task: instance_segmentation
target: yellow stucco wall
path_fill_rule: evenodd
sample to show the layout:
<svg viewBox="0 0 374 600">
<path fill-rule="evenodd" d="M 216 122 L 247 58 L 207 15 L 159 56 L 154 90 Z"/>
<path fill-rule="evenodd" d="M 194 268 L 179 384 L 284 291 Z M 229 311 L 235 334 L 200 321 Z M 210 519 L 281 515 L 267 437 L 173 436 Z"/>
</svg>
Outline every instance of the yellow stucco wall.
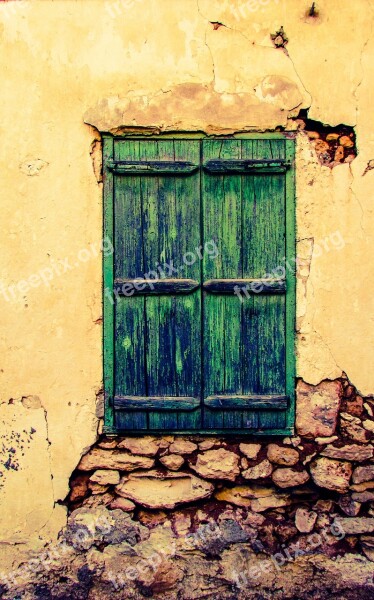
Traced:
<svg viewBox="0 0 374 600">
<path fill-rule="evenodd" d="M 374 291 L 371 259 L 374 245 L 373 196 L 374 170 L 363 174 L 369 161 L 374 158 L 372 84 L 374 78 L 372 10 L 369 0 L 320 0 L 318 18 L 305 16 L 311 2 L 296 0 L 97 0 L 23 0 L 0 4 L 1 64 L 1 214 L 2 228 L 0 262 L 2 332 L 0 422 L 7 450 L 14 447 L 13 466 L 0 481 L 0 565 L 20 557 L 29 547 L 37 548 L 56 535 L 66 519 L 65 508 L 55 503 L 66 497 L 68 480 L 84 449 L 94 442 L 97 432 L 96 395 L 101 386 L 101 267 L 102 187 L 95 177 L 90 151 L 98 131 L 140 126 L 160 130 L 200 130 L 209 133 L 296 127 L 288 118 L 309 107 L 309 117 L 332 125 L 343 123 L 355 127 L 359 155 L 353 162 L 330 169 L 320 165 L 306 134 L 298 134 L 297 185 L 297 210 L 299 253 L 306 260 L 299 275 L 298 304 L 298 375 L 310 383 L 340 376 L 344 370 L 363 395 L 374 393 L 374 373 L 371 363 L 374 340 Z M 289 39 L 286 52 L 274 48 L 270 37 L 282 24 Z M 211 22 L 225 24 L 215 29 Z"/>
</svg>

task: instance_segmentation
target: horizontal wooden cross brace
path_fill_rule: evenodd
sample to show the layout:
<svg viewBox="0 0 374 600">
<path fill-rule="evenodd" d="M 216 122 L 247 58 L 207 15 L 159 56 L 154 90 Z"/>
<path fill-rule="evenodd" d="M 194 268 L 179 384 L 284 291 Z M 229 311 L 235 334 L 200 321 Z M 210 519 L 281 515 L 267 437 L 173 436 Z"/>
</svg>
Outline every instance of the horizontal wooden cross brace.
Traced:
<svg viewBox="0 0 374 600">
<path fill-rule="evenodd" d="M 274 395 L 222 395 L 210 396 L 204 399 L 203 404 L 210 409 L 221 410 L 230 410 L 234 409 L 239 410 L 287 410 L 289 397 L 285 395 Z M 158 396 L 114 396 L 114 409 L 119 410 L 160 410 L 164 411 L 171 410 L 195 410 L 201 406 L 201 402 L 199 398 L 190 397 Z"/>
<path fill-rule="evenodd" d="M 170 278 L 156 279 L 123 279 L 117 278 L 114 282 L 114 288 L 117 294 L 125 296 L 130 296 L 144 294 L 150 295 L 171 294 L 185 294 L 193 291 L 200 287 L 200 283 L 196 280 L 192 279 L 174 279 Z M 284 279 L 276 279 L 268 278 L 260 279 L 248 278 L 246 279 L 214 279 L 208 280 L 202 283 L 203 289 L 210 293 L 227 294 L 235 294 L 240 295 L 241 293 L 264 294 L 281 294 L 286 292 L 286 283 Z"/>
</svg>

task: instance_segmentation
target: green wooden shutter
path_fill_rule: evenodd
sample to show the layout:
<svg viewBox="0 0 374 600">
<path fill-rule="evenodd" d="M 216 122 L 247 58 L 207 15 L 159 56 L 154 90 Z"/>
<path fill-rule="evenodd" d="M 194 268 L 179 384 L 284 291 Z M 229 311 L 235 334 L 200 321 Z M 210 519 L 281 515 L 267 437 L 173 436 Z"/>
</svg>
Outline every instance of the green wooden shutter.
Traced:
<svg viewBox="0 0 374 600">
<path fill-rule="evenodd" d="M 114 256 L 104 257 L 104 369 L 106 400 L 106 431 L 252 432 L 258 434 L 291 433 L 293 424 L 294 384 L 294 353 L 293 344 L 295 283 L 292 268 L 283 268 L 294 255 L 294 218 L 293 169 L 293 142 L 280 137 L 273 139 L 127 139 L 104 137 L 105 180 L 104 234 L 114 241 Z M 245 286 L 248 291 L 237 294 Z M 140 281 L 145 276 L 148 282 Z"/>
</svg>

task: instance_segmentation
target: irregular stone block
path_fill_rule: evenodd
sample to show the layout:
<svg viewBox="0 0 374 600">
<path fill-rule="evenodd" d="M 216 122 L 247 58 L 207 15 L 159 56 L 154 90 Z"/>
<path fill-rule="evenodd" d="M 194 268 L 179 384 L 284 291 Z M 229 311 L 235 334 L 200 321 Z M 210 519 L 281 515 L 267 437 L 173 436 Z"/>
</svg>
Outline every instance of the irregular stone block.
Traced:
<svg viewBox="0 0 374 600">
<path fill-rule="evenodd" d="M 170 453 L 181 454 L 190 454 L 196 450 L 198 449 L 198 445 L 194 443 L 187 440 L 180 439 L 176 439 L 169 447 Z"/>
<path fill-rule="evenodd" d="M 239 446 L 239 450 L 249 459 L 256 459 L 258 454 L 261 449 L 261 444 L 241 443 Z"/>
<path fill-rule="evenodd" d="M 239 462 L 239 457 L 234 453 L 221 448 L 214 450 L 210 450 L 202 454 L 199 454 L 195 465 L 190 463 L 190 467 L 203 477 L 210 479 L 222 479 L 234 481 L 240 472 L 238 464 Z"/>
<path fill-rule="evenodd" d="M 173 471 L 177 470 L 182 466 L 184 462 L 184 458 L 182 456 L 175 454 L 171 454 L 163 457 L 159 459 L 162 464 L 169 469 Z"/>
<path fill-rule="evenodd" d="M 361 507 L 361 503 L 358 502 L 353 500 L 351 496 L 347 495 L 344 495 L 339 498 L 338 504 L 342 511 L 346 514 L 351 517 L 357 516 L 359 514 Z"/>
<path fill-rule="evenodd" d="M 292 487 L 302 485 L 307 482 L 310 478 L 309 474 L 305 471 L 297 471 L 293 469 L 289 468 L 279 468 L 274 471 L 272 475 L 272 479 L 275 484 L 279 487 L 284 488 Z"/>
<path fill-rule="evenodd" d="M 342 493 L 348 492 L 349 484 L 352 472 L 352 467 L 350 463 L 337 461 L 322 457 L 311 463 L 310 468 L 311 474 L 314 481 L 317 486 Z"/>
<path fill-rule="evenodd" d="M 90 482 L 93 482 L 103 486 L 108 485 L 117 485 L 120 481 L 120 475 L 119 471 L 117 471 L 102 469 L 104 470 L 98 470 L 93 473 L 89 478 Z"/>
<path fill-rule="evenodd" d="M 254 466 L 242 472 L 242 476 L 246 479 L 258 479 L 265 478 L 271 475 L 273 468 L 272 464 L 266 459 Z"/>
<path fill-rule="evenodd" d="M 365 465 L 367 466 L 362 466 L 358 467 L 354 470 L 352 479 L 355 484 L 359 484 L 360 483 L 369 481 L 374 480 L 374 465 Z"/>
<path fill-rule="evenodd" d="M 374 532 L 374 518 L 362 517 L 346 518 L 336 517 L 335 521 L 342 529 L 346 535 L 350 535 Z"/>
<path fill-rule="evenodd" d="M 148 456 L 155 456 L 159 448 L 159 441 L 157 438 L 150 436 L 145 436 L 138 438 L 126 438 L 118 444 L 118 448 L 120 449 L 124 448 L 128 450 L 133 454 Z"/>
<path fill-rule="evenodd" d="M 251 507 L 252 511 L 257 512 L 263 512 L 269 509 L 283 507 L 291 504 L 292 500 L 288 494 L 272 494 L 272 495 L 264 497 L 257 498 L 251 501 Z"/>
<path fill-rule="evenodd" d="M 142 456 L 137 456 L 130 454 L 132 453 L 121 452 L 117 450 L 111 451 L 98 448 L 94 448 L 82 458 L 77 468 L 83 471 L 87 471 L 101 469 L 131 471 L 137 469 L 148 469 L 153 467 L 154 463 L 153 459 Z"/>
<path fill-rule="evenodd" d="M 282 447 L 276 444 L 269 444 L 267 451 L 267 455 L 269 460 L 274 463 L 281 465 L 292 466 L 296 464 L 299 460 L 299 454 L 296 449 Z"/>
<path fill-rule="evenodd" d="M 372 501 L 374 501 L 374 490 L 373 492 L 369 491 L 365 491 L 363 492 L 354 492 L 352 495 L 353 500 L 357 501 L 361 503 Z"/>
<path fill-rule="evenodd" d="M 231 503 L 237 506 L 246 507 L 251 505 L 251 499 L 259 497 L 268 496 L 274 493 L 274 488 L 268 487 L 264 487 L 253 485 L 244 485 L 242 486 L 236 486 L 232 488 L 224 488 L 215 493 L 215 498 L 218 500 Z"/>
<path fill-rule="evenodd" d="M 153 509 L 162 508 L 171 509 L 178 505 L 203 499 L 210 497 L 214 490 L 213 485 L 196 477 L 186 473 L 176 473 L 170 472 L 163 474 L 157 471 L 150 471 L 146 473 L 131 474 L 127 477 L 123 478 L 122 482 L 116 487 L 116 493 L 123 497 L 127 498 L 147 508 Z"/>
<path fill-rule="evenodd" d="M 321 452 L 321 456 L 338 459 L 361 462 L 367 460 L 373 456 L 373 446 L 362 446 L 355 444 L 351 444 L 339 448 L 332 446 L 328 446 Z"/>
<path fill-rule="evenodd" d="M 296 414 L 296 429 L 299 435 L 311 438 L 329 436 L 334 435 L 337 424 L 338 413 L 342 394 L 342 384 L 338 381 L 323 381 L 317 386 L 311 386 L 299 380 L 297 387 Z"/>
<path fill-rule="evenodd" d="M 119 509 L 125 512 L 132 512 L 136 507 L 136 505 L 131 501 L 125 498 L 119 497 L 115 497 L 112 501 L 109 506 L 110 509 Z"/>
<path fill-rule="evenodd" d="M 313 529 L 317 519 L 317 513 L 313 511 L 310 511 L 304 508 L 297 508 L 295 516 L 295 524 L 298 530 L 303 533 L 310 533 Z"/>
</svg>

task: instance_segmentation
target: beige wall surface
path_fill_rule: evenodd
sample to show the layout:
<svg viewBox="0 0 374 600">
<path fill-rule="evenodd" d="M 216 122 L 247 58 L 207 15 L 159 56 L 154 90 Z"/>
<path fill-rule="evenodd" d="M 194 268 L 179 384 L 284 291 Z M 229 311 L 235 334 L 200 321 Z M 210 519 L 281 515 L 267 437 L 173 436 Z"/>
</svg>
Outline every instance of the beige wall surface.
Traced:
<svg viewBox="0 0 374 600">
<path fill-rule="evenodd" d="M 374 171 L 366 168 L 374 156 L 372 85 L 374 74 L 373 6 L 369 0 L 321 0 L 317 17 L 306 15 L 311 2 L 296 0 L 39 0 L 0 3 L 1 65 L 1 215 L 0 292 L 1 318 L 0 420 L 3 439 L 1 461 L 7 465 L 0 480 L 0 548 L 4 564 L 54 538 L 66 519 L 66 509 L 57 502 L 66 496 L 69 477 L 84 451 L 97 436 L 96 397 L 102 385 L 101 350 L 101 273 L 102 185 L 97 178 L 97 149 L 89 155 L 98 130 L 113 131 L 141 127 L 151 131 L 202 131 L 208 133 L 273 130 L 277 127 L 294 129 L 298 110 L 309 108 L 309 117 L 330 125 L 344 124 L 355 127 L 359 155 L 353 162 L 330 168 L 321 166 L 305 132 L 297 135 L 297 215 L 299 254 L 304 260 L 298 276 L 298 375 L 312 385 L 345 372 L 362 394 L 374 393 L 374 371 L 371 364 L 374 341 L 374 295 L 372 258 L 374 245 L 373 197 Z M 275 48 L 270 37 L 282 25 L 288 38 L 287 51 Z"/>
</svg>

